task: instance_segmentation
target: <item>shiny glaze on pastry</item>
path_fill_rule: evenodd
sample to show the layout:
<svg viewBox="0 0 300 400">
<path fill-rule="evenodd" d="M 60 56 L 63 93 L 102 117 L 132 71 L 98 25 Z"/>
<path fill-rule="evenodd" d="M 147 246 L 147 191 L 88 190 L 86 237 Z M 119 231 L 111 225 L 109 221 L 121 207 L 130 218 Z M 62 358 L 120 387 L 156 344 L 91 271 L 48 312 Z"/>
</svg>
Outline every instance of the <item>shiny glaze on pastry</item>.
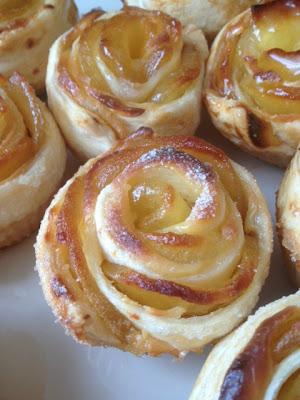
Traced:
<svg viewBox="0 0 300 400">
<path fill-rule="evenodd" d="M 19 71 L 36 89 L 40 91 L 45 88 L 45 76 L 49 50 L 55 39 L 68 29 L 76 22 L 77 16 L 77 10 L 73 0 L 0 0 L 0 73 L 8 77 L 15 71 Z"/>
<path fill-rule="evenodd" d="M 253 7 L 226 25 L 215 40 L 208 64 L 205 94 L 206 103 L 215 126 L 229 139 L 243 149 L 262 159 L 280 166 L 286 166 L 295 152 L 300 138 L 300 83 L 299 79 L 300 57 L 298 38 L 300 31 L 300 0 L 277 0 L 270 3 Z"/>
<path fill-rule="evenodd" d="M 63 174 L 66 160 L 65 147 L 59 131 L 51 115 L 44 104 L 36 97 L 33 89 L 23 77 L 16 73 L 8 80 L 0 76 L 0 248 L 18 241 L 32 232 L 38 225 L 51 195 L 56 191 Z"/>
<path fill-rule="evenodd" d="M 299 147 L 286 172 L 278 193 L 277 200 L 277 229 L 284 253 L 290 275 L 294 283 L 300 289 L 300 149 Z"/>
<path fill-rule="evenodd" d="M 259 309 L 254 316 L 249 317 L 248 321 L 217 345 L 209 356 L 197 381 L 192 394 L 190 400 L 285 400 L 299 400 L 300 388 L 300 291 L 296 294 L 286 297 Z"/>
<path fill-rule="evenodd" d="M 240 13 L 252 5 L 262 3 L 265 1 L 259 0 L 124 0 L 124 3 L 130 6 L 136 6 L 147 9 L 158 10 L 165 12 L 180 20 L 185 25 L 192 24 L 202 29 L 206 36 L 211 40 L 227 22 Z"/>
<path fill-rule="evenodd" d="M 49 98 L 49 104 L 70 146 L 80 158 L 85 159 L 101 154 L 112 147 L 121 139 L 125 138 L 142 126 L 148 126 L 154 129 L 159 135 L 182 134 L 186 132 L 194 133 L 199 124 L 200 118 L 201 96 L 204 65 L 208 53 L 206 41 L 200 29 L 189 26 L 183 28 L 178 21 L 160 12 L 153 12 L 129 7 L 118 12 L 104 14 L 99 11 L 94 11 L 88 14 L 69 32 L 61 37 L 54 45 L 50 54 L 47 78 L 47 90 Z"/>
<path fill-rule="evenodd" d="M 193 136 L 157 137 L 148 129 L 144 128 L 121 144 L 118 149 L 88 162 L 58 193 L 44 217 L 36 244 L 37 265 L 46 299 L 65 328 L 77 340 L 84 343 L 113 346 L 138 354 L 158 355 L 167 352 L 180 356 L 189 351 L 199 351 L 206 344 L 228 333 L 252 311 L 268 271 L 272 242 L 270 217 L 264 200 L 253 178 L 245 169 L 230 161 L 222 151 Z"/>
</svg>

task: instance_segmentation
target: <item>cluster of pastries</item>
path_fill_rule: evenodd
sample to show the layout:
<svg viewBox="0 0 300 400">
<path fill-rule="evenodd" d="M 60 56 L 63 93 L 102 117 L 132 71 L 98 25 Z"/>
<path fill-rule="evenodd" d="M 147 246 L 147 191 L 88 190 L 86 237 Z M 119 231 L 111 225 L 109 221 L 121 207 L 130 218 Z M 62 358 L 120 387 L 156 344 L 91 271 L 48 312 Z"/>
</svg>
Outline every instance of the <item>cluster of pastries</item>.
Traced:
<svg viewBox="0 0 300 400">
<path fill-rule="evenodd" d="M 272 222 L 265 200 L 253 176 L 244 168 L 228 158 L 223 151 L 194 136 L 199 126 L 203 98 L 213 123 L 221 133 L 242 149 L 270 163 L 288 167 L 277 196 L 277 227 L 290 275 L 296 285 L 300 287 L 300 76 L 300 0 L 250 1 L 187 0 L 183 1 L 127 0 L 122 10 L 108 13 L 95 9 L 77 21 L 77 8 L 72 0 L 5 0 L 0 3 L 0 186 L 0 248 L 16 243 L 36 229 L 42 218 L 36 244 L 36 263 L 46 300 L 65 329 L 79 342 L 92 345 L 111 346 L 140 355 L 159 355 L 167 352 L 180 358 L 188 352 L 199 352 L 206 345 L 222 338 L 240 325 L 253 310 L 269 270 L 272 247 Z M 265 306 L 216 346 L 209 357 L 191 395 L 192 400 L 296 400 L 300 392 L 300 292 Z M 80 160 L 87 161 L 71 179 L 62 186 L 67 152 L 62 137 Z M 49 109 L 37 96 L 46 88 Z M 210 51 L 207 44 L 216 35 Z"/>
</svg>

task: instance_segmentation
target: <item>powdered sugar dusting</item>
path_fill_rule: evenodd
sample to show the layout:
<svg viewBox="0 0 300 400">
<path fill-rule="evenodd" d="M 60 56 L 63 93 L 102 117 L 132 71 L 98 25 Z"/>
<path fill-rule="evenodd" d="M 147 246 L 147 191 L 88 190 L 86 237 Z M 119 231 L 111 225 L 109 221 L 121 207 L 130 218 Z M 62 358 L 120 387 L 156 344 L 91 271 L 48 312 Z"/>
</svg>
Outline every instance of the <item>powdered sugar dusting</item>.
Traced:
<svg viewBox="0 0 300 400">
<path fill-rule="evenodd" d="M 202 190 L 200 195 L 196 201 L 193 209 L 191 215 L 194 218 L 200 220 L 210 218 L 214 218 L 216 215 L 216 205 L 215 198 L 217 194 L 215 190 L 211 188 L 211 185 L 206 182 L 203 186 L 203 190 Z"/>
<path fill-rule="evenodd" d="M 159 161 L 161 165 L 165 165 L 167 163 L 173 163 L 179 166 L 183 167 L 188 177 L 194 180 L 197 180 L 202 183 L 204 181 L 215 181 L 216 176 L 210 165 L 202 162 L 196 158 L 189 154 L 178 150 L 171 146 L 167 146 L 156 149 L 151 150 L 140 157 L 137 162 L 139 165 L 144 164 L 148 164 Z"/>
</svg>

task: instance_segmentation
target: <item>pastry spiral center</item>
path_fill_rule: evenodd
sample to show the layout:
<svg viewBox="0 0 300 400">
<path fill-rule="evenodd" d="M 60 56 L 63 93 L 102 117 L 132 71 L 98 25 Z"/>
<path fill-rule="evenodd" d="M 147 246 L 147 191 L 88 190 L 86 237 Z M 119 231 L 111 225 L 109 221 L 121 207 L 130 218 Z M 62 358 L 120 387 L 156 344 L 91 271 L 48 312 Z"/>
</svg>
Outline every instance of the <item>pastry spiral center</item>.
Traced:
<svg viewBox="0 0 300 400">
<path fill-rule="evenodd" d="M 144 231 L 180 232 L 180 226 L 184 230 L 183 226 L 184 222 L 192 224 L 192 221 L 198 221 L 216 217 L 216 203 L 217 193 L 216 189 L 217 181 L 216 176 L 210 168 L 198 160 L 187 154 L 178 151 L 171 147 L 167 147 L 159 150 L 150 152 L 146 154 L 138 160 L 137 165 L 142 167 L 143 171 L 130 179 L 130 183 L 132 188 L 130 193 L 131 207 L 136 219 L 136 226 Z M 171 167 L 175 161 L 177 170 Z"/>
<path fill-rule="evenodd" d="M 243 223 L 239 212 L 210 165 L 201 161 L 189 154 L 179 151 L 172 147 L 163 147 L 149 151 L 127 166 L 116 179 L 101 192 L 98 198 L 95 214 L 98 235 L 98 239 L 108 261 L 115 265 L 120 265 L 152 278 L 168 279 L 180 283 L 188 283 L 196 287 L 204 287 L 221 282 L 230 277 L 241 255 L 244 242 Z M 213 251 L 218 242 L 218 255 Z"/>
<path fill-rule="evenodd" d="M 84 17 L 75 30 L 68 35 L 64 43 L 64 56 L 60 67 L 61 71 L 61 85 L 66 86 L 64 76 L 67 70 L 68 81 L 73 80 L 72 88 L 82 89 L 87 95 L 90 102 L 93 98 L 104 103 L 111 107 L 116 104 L 102 95 L 113 96 L 118 99 L 118 109 L 125 111 L 120 102 L 132 102 L 131 107 L 137 104 L 150 102 L 163 103 L 173 100 L 183 95 L 188 88 L 199 78 L 201 70 L 201 62 L 199 51 L 193 43 L 184 42 L 184 34 L 180 22 L 163 13 L 156 11 L 147 11 L 132 7 L 127 7 L 122 11 L 108 17 L 96 11 Z M 67 90 L 71 88 L 69 83 Z"/>
<path fill-rule="evenodd" d="M 101 33 L 100 45 L 99 46 L 101 59 L 115 76 L 120 77 L 133 82 L 144 83 L 146 82 L 165 67 L 167 71 L 180 61 L 180 52 L 182 47 L 181 30 L 180 24 L 171 18 L 162 18 L 159 14 L 153 15 L 150 19 L 147 15 L 141 16 L 130 13 L 125 13 L 112 17 L 109 21 L 102 20 L 98 22 Z"/>
</svg>

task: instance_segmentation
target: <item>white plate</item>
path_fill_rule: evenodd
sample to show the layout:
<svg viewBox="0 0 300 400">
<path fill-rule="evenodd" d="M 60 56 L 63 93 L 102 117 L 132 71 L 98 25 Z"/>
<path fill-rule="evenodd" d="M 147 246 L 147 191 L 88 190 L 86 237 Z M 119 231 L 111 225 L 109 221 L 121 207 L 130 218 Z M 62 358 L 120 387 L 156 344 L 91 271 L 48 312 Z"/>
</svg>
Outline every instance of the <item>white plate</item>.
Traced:
<svg viewBox="0 0 300 400">
<path fill-rule="evenodd" d="M 43 297 L 36 272 L 34 272 L 34 257 L 33 246 L 35 239 L 35 234 L 31 238 L 5 251 L 0 251 L 0 400 L 51 400 L 55 399 L 72 400 L 112 400 L 137 399 L 150 400 L 156 399 L 173 400 L 187 399 L 206 355 L 188 355 L 182 362 L 174 361 L 169 355 L 156 359 L 147 357 L 141 358 L 113 349 L 91 348 L 78 344 L 64 334 L 64 330 L 54 322 L 54 318 Z M 246 167 L 256 176 L 269 204 L 273 217 L 275 197 L 282 175 L 282 170 L 258 161 L 233 147 L 224 139 L 213 133 L 211 128 L 206 127 L 204 137 L 224 149 L 232 158 Z M 272 261 L 271 274 L 262 292 L 260 305 L 269 302 L 293 291 L 288 283 L 277 241 Z M 118 8 L 120 4 L 118 0 L 96 1 L 77 1 L 82 13 L 99 6 L 108 9 Z M 74 163 L 69 168 L 74 170 Z"/>
</svg>

